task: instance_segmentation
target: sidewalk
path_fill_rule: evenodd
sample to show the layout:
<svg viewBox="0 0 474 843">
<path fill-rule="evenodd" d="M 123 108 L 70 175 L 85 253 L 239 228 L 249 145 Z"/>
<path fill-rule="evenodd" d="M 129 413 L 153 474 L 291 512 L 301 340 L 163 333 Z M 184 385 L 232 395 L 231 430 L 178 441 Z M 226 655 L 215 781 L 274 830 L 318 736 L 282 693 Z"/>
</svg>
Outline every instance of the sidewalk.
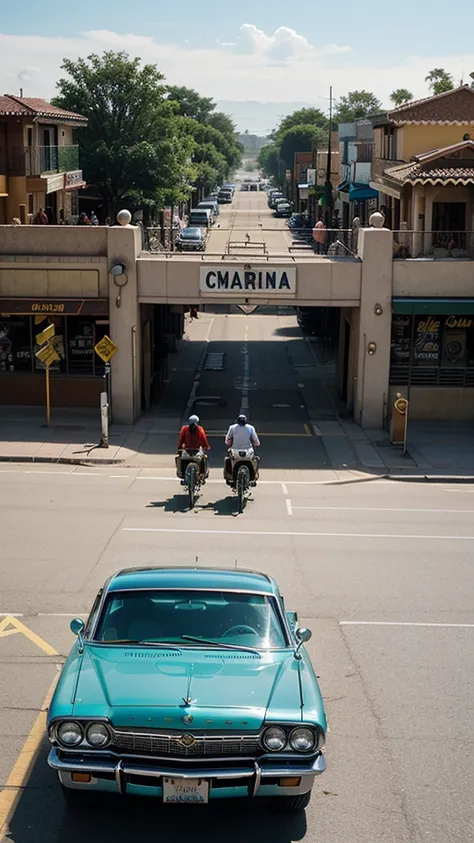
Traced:
<svg viewBox="0 0 474 843">
<path fill-rule="evenodd" d="M 57 410 L 53 412 L 51 428 L 44 427 L 44 413 L 36 408 L 2 408 L 0 424 L 0 462 L 22 463 L 27 462 L 122 466 L 170 469 L 178 431 L 181 421 L 181 415 L 170 394 L 164 415 L 145 415 L 133 426 L 111 425 L 108 449 L 98 447 L 100 433 L 98 412 L 87 410 Z M 391 446 L 387 432 L 378 430 L 361 430 L 353 421 L 324 418 L 312 421 L 312 433 L 322 441 L 327 457 L 326 469 L 312 472 L 321 482 L 360 482 L 387 476 L 395 480 L 474 482 L 474 423 L 411 422 L 408 431 L 408 454 L 402 457 L 401 448 Z"/>
</svg>

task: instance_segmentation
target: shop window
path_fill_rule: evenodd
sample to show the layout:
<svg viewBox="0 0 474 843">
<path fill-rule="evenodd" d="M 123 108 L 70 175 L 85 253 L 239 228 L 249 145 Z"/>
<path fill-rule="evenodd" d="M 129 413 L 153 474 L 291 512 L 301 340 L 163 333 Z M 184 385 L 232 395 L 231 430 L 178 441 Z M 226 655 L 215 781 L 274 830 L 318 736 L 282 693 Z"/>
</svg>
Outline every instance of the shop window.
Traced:
<svg viewBox="0 0 474 843">
<path fill-rule="evenodd" d="M 394 315 L 392 319 L 390 378 L 391 384 L 404 384 L 416 386 L 474 387 L 474 316 L 426 316 Z"/>
<path fill-rule="evenodd" d="M 68 336 L 67 344 L 68 350 L 68 370 L 69 374 L 78 374 L 93 375 L 95 367 L 95 359 L 94 345 L 96 344 L 95 335 L 95 321 L 89 318 L 69 317 L 67 326 Z"/>
<path fill-rule="evenodd" d="M 31 344 L 31 321 L 29 317 L 10 317 L 10 319 L 0 320 L 0 372 L 31 372 L 33 367 L 32 351 Z"/>
</svg>

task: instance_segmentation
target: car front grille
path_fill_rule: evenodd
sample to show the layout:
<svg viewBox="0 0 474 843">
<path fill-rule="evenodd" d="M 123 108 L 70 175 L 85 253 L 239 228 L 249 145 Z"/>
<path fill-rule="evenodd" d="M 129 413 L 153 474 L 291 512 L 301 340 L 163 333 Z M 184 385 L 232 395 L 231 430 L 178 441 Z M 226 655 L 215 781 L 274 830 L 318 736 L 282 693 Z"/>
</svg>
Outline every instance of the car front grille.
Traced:
<svg viewBox="0 0 474 843">
<path fill-rule="evenodd" d="M 258 735 L 245 736 L 241 735 L 223 736 L 199 735 L 194 737 L 194 742 L 187 746 L 183 738 L 189 738 L 189 733 L 168 735 L 152 733 L 118 732 L 114 730 L 113 744 L 116 749 L 124 753 L 171 757 L 197 758 L 202 757 L 233 757 L 238 756 L 253 757 L 258 753 L 260 748 Z"/>
</svg>

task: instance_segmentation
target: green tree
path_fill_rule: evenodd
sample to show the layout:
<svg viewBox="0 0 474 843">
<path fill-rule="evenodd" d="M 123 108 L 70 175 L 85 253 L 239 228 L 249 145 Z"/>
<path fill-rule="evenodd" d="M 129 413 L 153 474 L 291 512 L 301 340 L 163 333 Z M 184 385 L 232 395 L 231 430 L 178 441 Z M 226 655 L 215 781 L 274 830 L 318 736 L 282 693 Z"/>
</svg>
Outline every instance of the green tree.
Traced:
<svg viewBox="0 0 474 843">
<path fill-rule="evenodd" d="M 429 83 L 429 87 L 435 95 L 450 91 L 454 89 L 454 83 L 452 75 L 442 68 L 433 68 L 425 78 L 425 81 Z"/>
<path fill-rule="evenodd" d="M 279 147 L 273 143 L 268 143 L 261 148 L 258 154 L 257 161 L 257 165 L 263 174 L 265 176 L 278 182 L 280 178 L 279 157 Z"/>
<path fill-rule="evenodd" d="M 212 98 L 201 97 L 195 90 L 184 87 L 172 86 L 167 86 L 166 90 L 168 91 L 169 100 L 177 104 L 177 109 L 179 114 L 184 117 L 189 117 L 202 122 L 207 122 L 210 115 L 215 109 L 215 104 Z"/>
<path fill-rule="evenodd" d="M 280 138 L 279 153 L 284 169 L 291 169 L 293 172 L 294 164 L 294 157 L 296 152 L 310 152 L 313 148 L 313 144 L 317 143 L 320 137 L 318 139 L 318 129 L 311 125 L 303 125 L 294 126 L 285 131 Z"/>
<path fill-rule="evenodd" d="M 316 108 L 302 108 L 285 117 L 281 122 L 274 134 L 275 137 L 281 136 L 289 129 L 303 125 L 311 125 L 327 131 L 329 126 L 329 121 L 322 111 Z"/>
<path fill-rule="evenodd" d="M 126 200 L 138 204 L 146 200 L 158 203 L 186 198 L 193 172 L 190 162 L 192 141 L 180 132 L 173 107 L 167 102 L 163 76 L 154 64 L 140 67 L 140 58 L 131 59 L 125 52 L 105 52 L 101 57 L 95 54 L 76 60 L 64 59 L 62 68 L 68 75 L 57 82 L 59 93 L 53 102 L 57 106 L 80 113 L 88 118 L 88 126 L 80 132 L 78 139 L 82 164 L 87 181 L 94 184 L 107 204 L 109 216 L 114 218 L 119 206 Z"/>
<path fill-rule="evenodd" d="M 382 104 L 373 93 L 363 90 L 357 90 L 348 93 L 346 96 L 342 96 L 338 102 L 335 111 L 334 118 L 337 123 L 350 123 L 358 119 L 365 118 L 384 110 Z"/>
<path fill-rule="evenodd" d="M 398 107 L 412 100 L 413 100 L 413 95 L 408 89 L 404 88 L 400 88 L 395 90 L 391 93 L 390 98 L 395 107 Z"/>
</svg>

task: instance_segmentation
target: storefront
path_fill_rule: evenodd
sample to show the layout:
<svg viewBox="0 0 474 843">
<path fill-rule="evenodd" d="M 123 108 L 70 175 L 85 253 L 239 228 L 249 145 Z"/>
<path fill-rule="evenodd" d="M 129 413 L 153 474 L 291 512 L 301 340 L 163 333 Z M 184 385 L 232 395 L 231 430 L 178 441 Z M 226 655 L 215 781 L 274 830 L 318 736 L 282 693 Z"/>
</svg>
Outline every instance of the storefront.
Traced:
<svg viewBox="0 0 474 843">
<path fill-rule="evenodd" d="M 419 418 L 458 419 L 474 419 L 474 299 L 418 299 L 400 298 L 393 300 L 390 371 L 391 394 L 400 390 L 412 400 L 415 416 Z"/>
<path fill-rule="evenodd" d="M 0 299 L 0 404 L 37 406 L 44 404 L 44 366 L 35 355 L 38 349 L 35 338 L 48 324 L 55 324 L 55 334 L 52 342 L 60 359 L 50 367 L 52 405 L 58 407 L 96 407 L 103 382 L 104 365 L 94 351 L 94 346 L 109 330 L 108 301 L 104 299 L 66 299 L 62 300 Z"/>
</svg>

